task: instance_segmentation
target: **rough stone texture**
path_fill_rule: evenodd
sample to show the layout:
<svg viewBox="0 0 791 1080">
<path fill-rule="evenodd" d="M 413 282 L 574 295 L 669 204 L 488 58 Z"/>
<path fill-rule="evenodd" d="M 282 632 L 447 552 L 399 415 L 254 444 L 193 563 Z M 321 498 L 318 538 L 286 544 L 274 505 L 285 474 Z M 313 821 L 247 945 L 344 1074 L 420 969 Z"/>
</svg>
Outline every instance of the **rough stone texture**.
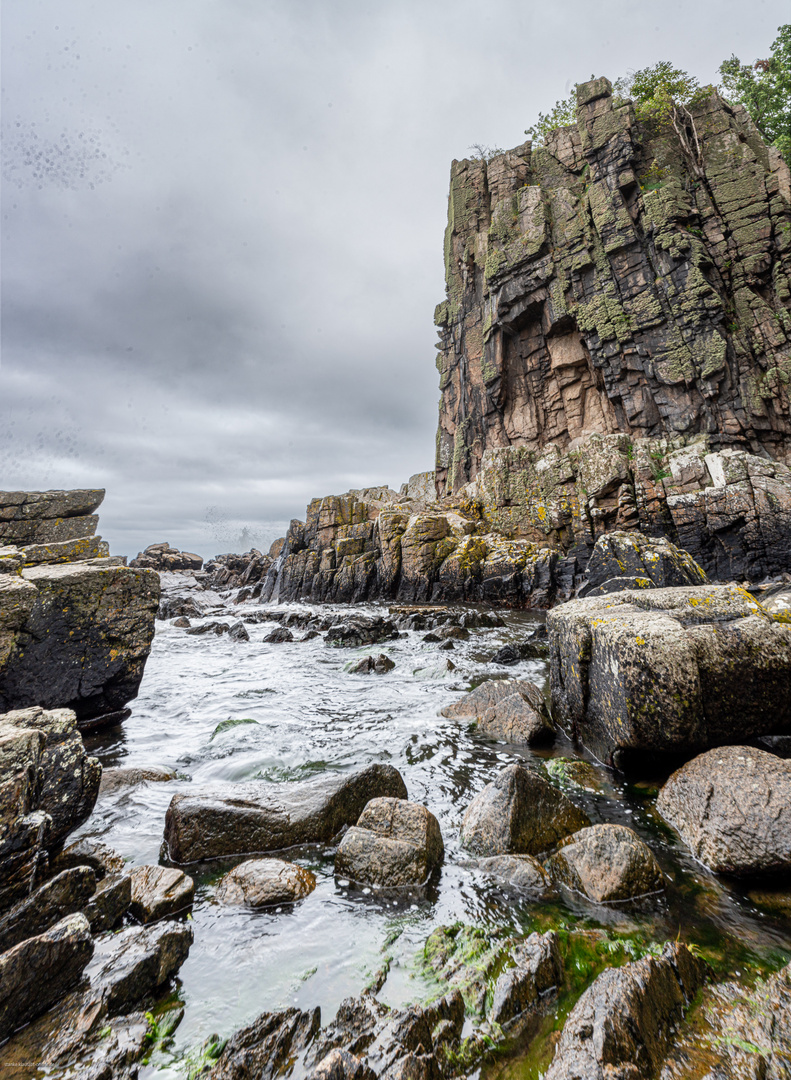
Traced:
<svg viewBox="0 0 791 1080">
<path fill-rule="evenodd" d="M 530 855 L 500 855 L 481 859 L 477 863 L 478 868 L 502 884 L 515 889 L 529 898 L 537 900 L 546 898 L 552 894 L 553 890 L 549 877 L 539 861 Z"/>
<path fill-rule="evenodd" d="M 506 767 L 474 798 L 465 814 L 461 828 L 461 843 L 474 853 L 482 855 L 523 854 L 537 855 L 548 850 L 565 837 L 591 824 L 587 816 L 534 769 L 517 764 Z"/>
<path fill-rule="evenodd" d="M 74 489 L 72 490 L 53 490 L 41 492 L 5 491 L 0 492 L 0 521 L 4 522 L 79 517 L 93 514 L 105 497 L 105 489 Z"/>
<path fill-rule="evenodd" d="M 200 571 L 203 566 L 202 556 L 172 548 L 165 541 L 157 544 L 150 545 L 134 559 L 129 562 L 130 567 L 141 568 L 148 568 L 160 571 Z"/>
<path fill-rule="evenodd" d="M 387 887 L 419 886 L 425 884 L 433 871 L 441 862 L 444 855 L 444 845 L 439 824 L 435 816 L 424 806 L 393 797 L 379 797 L 371 800 L 366 806 L 356 825 L 351 827 L 344 835 L 338 848 L 335 861 L 335 874 L 347 877 L 359 883 Z"/>
<path fill-rule="evenodd" d="M 88 867 L 77 867 L 60 873 L 5 913 L 0 920 L 0 954 L 26 939 L 41 934 L 65 917 L 83 909 L 97 889 L 94 871 Z"/>
<path fill-rule="evenodd" d="M 650 848 L 630 828 L 612 824 L 600 824 L 582 830 L 561 842 L 558 850 L 549 860 L 549 869 L 553 879 L 596 902 L 624 901 L 662 890 L 665 884 L 662 872 Z"/>
<path fill-rule="evenodd" d="M 502 972 L 495 985 L 489 1018 L 501 1026 L 512 1026 L 528 1010 L 535 1009 L 541 999 L 561 984 L 563 976 L 563 966 L 558 945 L 557 935 L 553 930 L 543 934 L 533 933 L 511 953 L 515 966 Z"/>
<path fill-rule="evenodd" d="M 0 577 L 0 707 L 3 711 L 35 705 L 73 708 L 80 722 L 119 710 L 136 696 L 154 633 L 154 619 L 159 599 L 159 583 L 156 573 L 97 562 L 38 565 L 23 570 L 21 578 Z"/>
<path fill-rule="evenodd" d="M 120 768 L 104 769 L 102 773 L 99 794 L 104 795 L 148 782 L 166 782 L 176 779 L 176 773 L 172 770 L 160 767 L 140 768 Z"/>
<path fill-rule="evenodd" d="M 0 1040 L 4 1039 L 17 1027 L 38 1016 L 57 1001 L 78 982 L 94 951 L 94 947 L 87 919 L 82 914 L 72 914 L 41 935 L 27 939 L 0 956 Z"/>
<path fill-rule="evenodd" d="M 727 746 L 701 754 L 672 774 L 661 790 L 657 802 L 658 811 L 680 834 L 696 858 L 716 872 L 746 875 L 791 869 L 791 762 L 756 748 L 740 746 Z"/>
<path fill-rule="evenodd" d="M 706 966 L 682 945 L 668 944 L 660 957 L 649 956 L 623 967 L 605 970 L 584 993 L 568 1016 L 551 1065 L 545 1075 L 547 1080 L 602 1080 L 606 1077 L 622 1077 L 626 1080 L 657 1077 L 673 1037 L 673 1032 L 704 979 Z"/>
<path fill-rule="evenodd" d="M 316 887 L 315 877 L 310 871 L 285 860 L 272 858 L 248 860 L 238 865 L 222 878 L 215 892 L 216 899 L 225 904 L 242 904 L 259 907 L 292 903 L 310 894 Z"/>
<path fill-rule="evenodd" d="M 488 710 L 518 694 L 536 711 L 546 712 L 546 707 L 541 693 L 535 685 L 527 681 L 511 679 L 491 679 L 483 682 L 440 710 L 441 715 L 449 718 L 481 720 Z"/>
<path fill-rule="evenodd" d="M 787 1080 L 791 1055 L 791 963 L 765 980 L 759 980 L 753 989 L 730 981 L 704 990 L 703 1013 L 706 1037 L 702 1038 L 700 1024 L 682 1025 L 662 1074 L 662 1080 L 677 1080 L 692 1076 L 708 1076 L 731 1080 Z"/>
<path fill-rule="evenodd" d="M 579 591 L 580 596 L 620 591 L 624 588 L 658 588 L 708 584 L 708 579 L 705 573 L 686 552 L 678 548 L 665 538 L 644 537 L 638 532 L 613 531 L 599 538 L 596 542 L 586 568 L 586 581 Z M 615 581 L 619 581 L 630 580 L 631 584 L 612 587 Z"/>
<path fill-rule="evenodd" d="M 109 873 L 96 884 L 96 890 L 83 908 L 83 913 L 89 921 L 92 933 L 96 934 L 114 928 L 130 907 L 132 899 L 132 880 L 129 874 L 117 873 Z"/>
<path fill-rule="evenodd" d="M 94 536 L 98 523 L 98 516 L 76 516 L 61 518 L 29 518 L 0 522 L 0 541 L 4 544 L 14 544 L 18 546 L 60 544 Z"/>
<path fill-rule="evenodd" d="M 478 730 L 492 737 L 516 744 L 533 745 L 550 741 L 554 734 L 554 729 L 544 710 L 538 711 L 522 693 L 517 692 L 485 710 L 478 722 Z"/>
<path fill-rule="evenodd" d="M 609 597 L 591 597 L 570 602 L 548 614 L 547 623 L 550 639 L 552 714 L 604 760 L 618 761 L 624 751 L 687 752 L 730 741 L 791 731 L 791 626 L 768 615 L 751 595 L 736 585 L 628 591 Z"/>
<path fill-rule="evenodd" d="M 306 1012 L 294 1008 L 275 1013 L 264 1013 L 251 1024 L 237 1031 L 226 1044 L 216 1064 L 208 1075 L 211 1080 L 270 1080 L 286 1072 L 289 1065 L 300 1052 L 305 1050 L 317 1033 L 320 1025 L 320 1012 L 318 1008 Z"/>
<path fill-rule="evenodd" d="M 89 977 L 92 985 L 99 988 L 110 1016 L 127 1012 L 168 980 L 181 966 L 186 958 L 193 940 L 193 931 L 190 924 L 167 922 L 151 925 L 131 927 L 100 939 L 97 943 L 95 955 L 86 973 Z"/>
<path fill-rule="evenodd" d="M 690 108 L 689 125 L 696 136 L 677 135 L 669 125 L 653 136 L 636 121 L 632 104 L 613 97 L 606 79 L 578 87 L 577 124 L 554 131 L 540 149 L 526 143 L 493 159 L 453 162 L 445 246 L 447 300 L 437 308 L 441 398 L 436 473 L 438 492 L 457 491 L 480 472 L 483 454 L 501 449 L 539 451 L 551 443 L 563 450 L 591 434 L 657 439 L 710 434 L 721 444 L 765 449 L 781 460 L 790 429 L 785 370 L 791 337 L 789 307 L 788 173 L 763 143 L 745 110 L 725 104 L 715 93 Z M 588 500 L 606 492 L 588 483 L 586 515 L 599 508 Z"/>
<path fill-rule="evenodd" d="M 131 897 L 130 912 L 143 923 L 156 922 L 170 915 L 185 914 L 191 909 L 194 897 L 194 883 L 192 879 L 176 868 L 147 865 L 133 867 L 129 874 L 131 881 Z"/>
<path fill-rule="evenodd" d="M 345 647 L 356 648 L 394 639 L 399 637 L 399 632 L 393 622 L 382 617 L 366 616 L 355 616 L 329 628 L 325 637 L 325 645 L 332 647 Z"/>
<path fill-rule="evenodd" d="M 401 774 L 393 766 L 376 764 L 346 776 L 333 776 L 300 783 L 275 784 L 255 782 L 233 784 L 196 794 L 174 796 L 168 809 L 165 826 L 165 838 L 172 861 L 182 863 L 223 856 L 280 850 L 297 844 L 330 841 L 344 825 L 355 825 L 367 802 L 381 796 L 408 797 Z"/>
<path fill-rule="evenodd" d="M 378 656 L 367 656 L 362 659 L 351 668 L 350 672 L 354 674 L 367 674 L 372 673 L 383 674 L 395 668 L 395 662 L 385 655 L 380 653 Z"/>
<path fill-rule="evenodd" d="M 57 873 L 75 866 L 88 866 L 94 869 L 97 879 L 123 871 L 125 865 L 123 856 L 102 842 L 89 838 L 81 838 L 54 854 L 50 864 L 53 872 Z"/>
</svg>

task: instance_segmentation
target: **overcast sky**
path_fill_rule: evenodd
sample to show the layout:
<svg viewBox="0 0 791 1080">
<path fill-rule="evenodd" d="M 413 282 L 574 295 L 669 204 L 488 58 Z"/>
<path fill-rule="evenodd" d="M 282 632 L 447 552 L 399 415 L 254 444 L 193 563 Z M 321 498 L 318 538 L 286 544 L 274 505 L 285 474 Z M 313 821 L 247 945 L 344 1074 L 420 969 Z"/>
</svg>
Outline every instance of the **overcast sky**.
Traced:
<svg viewBox="0 0 791 1080">
<path fill-rule="evenodd" d="M 666 2 L 487 0 L 3 0 L 3 310 L 0 379 L 0 488 L 107 487 L 100 528 L 115 553 L 130 554 L 159 539 L 209 556 L 249 538 L 263 543 L 313 497 L 382 482 L 397 487 L 412 473 L 432 468 L 438 394 L 432 309 L 444 296 L 442 250 L 449 166 L 475 143 L 508 148 L 524 141 L 524 130 L 577 82 L 602 73 L 610 78 L 666 58 L 708 83 L 732 51 L 748 62 L 765 55 L 788 11 L 785 0 Z"/>
</svg>

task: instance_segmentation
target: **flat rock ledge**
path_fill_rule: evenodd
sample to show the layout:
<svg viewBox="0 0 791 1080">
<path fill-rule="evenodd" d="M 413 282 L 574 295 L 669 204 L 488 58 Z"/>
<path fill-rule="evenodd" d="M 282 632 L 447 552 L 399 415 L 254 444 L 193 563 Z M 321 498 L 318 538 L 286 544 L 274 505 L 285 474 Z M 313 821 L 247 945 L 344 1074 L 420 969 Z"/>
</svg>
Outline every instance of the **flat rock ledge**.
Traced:
<svg viewBox="0 0 791 1080">
<path fill-rule="evenodd" d="M 746 876 L 791 870 L 791 762 L 759 749 L 745 746 L 727 746 L 701 754 L 672 774 L 661 790 L 657 802 L 657 810 L 679 833 L 697 859 L 716 872 Z"/>
<path fill-rule="evenodd" d="M 747 591 L 734 584 L 648 590 L 629 590 L 609 596 L 571 601 L 550 612 L 547 619 L 550 642 L 552 714 L 603 759 L 617 765 L 626 751 L 689 753 L 723 743 L 791 731 L 791 625 L 771 617 Z"/>
<path fill-rule="evenodd" d="M 357 823 L 344 834 L 336 854 L 335 873 L 363 884 L 385 887 L 423 886 L 441 862 L 444 854 L 444 845 L 439 824 L 435 816 L 424 806 L 395 798 L 376 798 L 368 803 Z"/>
<path fill-rule="evenodd" d="M 232 784 L 193 794 L 175 794 L 167 811 L 164 837 L 170 859 L 178 864 L 226 856 L 265 853 L 307 843 L 330 842 L 344 826 L 354 825 L 368 802 L 380 796 L 407 798 L 406 786 L 398 770 L 388 765 L 375 764 L 349 775 L 324 777 L 302 783 L 273 784 L 262 782 Z"/>
</svg>

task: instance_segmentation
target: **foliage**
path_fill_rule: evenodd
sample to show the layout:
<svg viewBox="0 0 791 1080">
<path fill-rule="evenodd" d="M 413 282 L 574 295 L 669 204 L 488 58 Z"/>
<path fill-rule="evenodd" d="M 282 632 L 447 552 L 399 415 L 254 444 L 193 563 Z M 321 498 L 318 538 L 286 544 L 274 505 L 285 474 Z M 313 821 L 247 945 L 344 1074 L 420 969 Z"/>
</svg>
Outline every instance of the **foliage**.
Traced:
<svg viewBox="0 0 791 1080">
<path fill-rule="evenodd" d="M 757 60 L 751 65 L 743 64 L 734 54 L 719 67 L 724 95 L 730 101 L 739 103 L 745 107 L 765 140 L 776 147 L 791 166 L 791 23 L 778 27 L 778 36 L 772 44 L 768 59 Z"/>
<path fill-rule="evenodd" d="M 710 87 L 700 87 L 697 79 L 688 73 L 672 66 L 669 61 L 660 61 L 654 65 L 632 72 L 616 81 L 615 90 L 624 97 L 629 97 L 633 101 L 637 118 L 645 123 L 661 124 L 670 119 L 676 106 L 692 103 L 701 96 L 709 92 Z"/>
<path fill-rule="evenodd" d="M 473 160 L 482 160 L 486 162 L 491 161 L 494 157 L 502 154 L 505 152 L 502 148 L 485 146 L 481 144 L 473 144 L 468 149 L 472 152 L 471 156 Z"/>
<path fill-rule="evenodd" d="M 568 97 L 557 101 L 551 111 L 547 114 L 539 113 L 537 122 L 531 127 L 525 130 L 525 134 L 531 137 L 535 145 L 542 145 L 550 133 L 558 128 L 575 124 L 576 120 L 576 83 Z"/>
</svg>

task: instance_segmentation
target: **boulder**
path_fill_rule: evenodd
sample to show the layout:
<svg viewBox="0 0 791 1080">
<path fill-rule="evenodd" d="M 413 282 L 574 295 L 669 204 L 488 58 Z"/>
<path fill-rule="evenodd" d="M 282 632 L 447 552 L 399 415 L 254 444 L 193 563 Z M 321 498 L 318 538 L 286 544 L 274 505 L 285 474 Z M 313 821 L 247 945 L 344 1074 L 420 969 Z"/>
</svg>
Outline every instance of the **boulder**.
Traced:
<svg viewBox="0 0 791 1080">
<path fill-rule="evenodd" d="M 28 1022 L 49 1008 L 78 983 L 94 952 L 94 946 L 87 919 L 82 914 L 71 914 L 41 935 L 24 940 L 0 956 L 0 1041 L 7 1037 L 19 1026 Z"/>
<path fill-rule="evenodd" d="M 506 767 L 474 798 L 463 818 L 461 829 L 461 843 L 474 853 L 482 855 L 525 854 L 537 855 L 548 850 L 565 837 L 591 824 L 588 817 L 534 769 L 517 764 Z"/>
<path fill-rule="evenodd" d="M 18 579 L 0 578 L 0 679 L 0 711 L 32 707 L 74 709 L 80 723 L 120 710 L 136 696 L 154 633 L 154 620 L 159 600 L 159 582 L 156 573 L 129 568 L 100 561 L 41 565 L 25 568 Z"/>
<path fill-rule="evenodd" d="M 349 669 L 351 673 L 360 674 L 366 674 L 374 672 L 378 674 L 383 674 L 395 668 L 395 662 L 384 654 L 380 654 L 377 656 L 366 656 Z"/>
<path fill-rule="evenodd" d="M 534 745 L 551 741 L 554 736 L 554 729 L 546 714 L 543 704 L 540 710 L 536 709 L 524 693 L 518 691 L 485 710 L 478 720 L 478 731 L 490 736 L 513 744 Z"/>
<path fill-rule="evenodd" d="M 285 627 L 278 626 L 262 639 L 266 643 L 278 643 L 291 642 L 295 639 L 293 633 Z"/>
<path fill-rule="evenodd" d="M 193 636 L 200 636 L 214 633 L 217 637 L 229 632 L 230 628 L 228 623 L 215 620 L 211 620 L 205 623 L 192 626 L 187 629 L 187 634 Z"/>
<path fill-rule="evenodd" d="M 83 908 L 83 913 L 88 919 L 93 935 L 114 928 L 129 909 L 132 901 L 132 880 L 129 874 L 113 872 L 108 874 L 97 883 L 95 891 Z"/>
<path fill-rule="evenodd" d="M 716 872 L 740 875 L 748 875 L 791 870 L 791 762 L 757 748 L 729 745 L 701 754 L 673 773 L 661 790 L 657 802 L 657 810 L 677 830 L 696 858 Z"/>
<path fill-rule="evenodd" d="M 240 621 L 233 624 L 230 628 L 229 633 L 229 637 L 234 640 L 241 641 L 250 641 L 249 633 L 243 623 Z"/>
<path fill-rule="evenodd" d="M 129 874 L 131 881 L 131 895 L 130 912 L 143 923 L 157 922 L 167 916 L 185 914 L 190 911 L 193 903 L 195 889 L 193 880 L 178 869 L 174 868 L 149 865 L 143 865 L 132 868 Z"/>
<path fill-rule="evenodd" d="M 341 647 L 354 648 L 367 646 L 398 638 L 400 635 L 395 623 L 382 617 L 355 616 L 336 624 L 329 628 L 325 637 L 325 645 L 331 647 Z"/>
<path fill-rule="evenodd" d="M 708 583 L 707 575 L 688 553 L 677 547 L 664 537 L 647 537 L 638 532 L 615 530 L 597 538 L 586 569 L 586 580 L 577 592 L 579 596 L 602 595 L 628 588 L 644 589 L 704 585 Z M 613 581 L 621 582 L 620 587 L 612 586 Z"/>
<path fill-rule="evenodd" d="M 160 987 L 179 970 L 187 956 L 193 940 L 193 932 L 191 924 L 166 921 L 149 926 L 133 926 L 98 940 L 95 953 L 86 973 L 90 979 L 92 989 L 101 994 L 110 1016 L 126 1013 Z"/>
<path fill-rule="evenodd" d="M 491 679 L 483 682 L 440 710 L 440 715 L 456 719 L 472 719 L 480 722 L 488 710 L 492 709 L 518 693 L 530 707 L 534 711 L 546 714 L 546 707 L 540 690 L 533 684 L 527 681 L 512 679 Z"/>
<path fill-rule="evenodd" d="M 292 903 L 310 894 L 316 888 L 316 880 L 311 872 L 293 863 L 275 858 L 248 860 L 239 864 L 222 878 L 215 892 L 215 898 L 225 904 L 242 904 L 254 907 L 271 906 Z"/>
<path fill-rule="evenodd" d="M 529 1010 L 535 1009 L 543 997 L 560 986 L 563 978 L 563 966 L 556 932 L 550 931 L 544 934 L 534 933 L 512 951 L 511 958 L 515 966 L 507 968 L 499 977 L 495 985 L 489 1019 L 503 1027 L 511 1026 Z"/>
<path fill-rule="evenodd" d="M 330 841 L 343 826 L 355 824 L 367 803 L 378 796 L 407 797 L 406 787 L 399 772 L 392 766 L 375 764 L 347 776 L 334 775 L 304 782 L 275 784 L 256 782 L 231 784 L 197 793 L 174 795 L 166 816 L 165 839 L 172 861 L 182 863 L 217 857 L 279 850 L 298 844 Z"/>
<path fill-rule="evenodd" d="M 426 807 L 397 798 L 381 797 L 370 800 L 356 824 L 344 834 L 335 858 L 335 873 L 359 883 L 384 887 L 419 886 L 425 884 L 433 871 L 442 862 L 444 846 L 439 824 L 436 818 Z"/>
<path fill-rule="evenodd" d="M 96 878 L 93 870 L 88 867 L 76 867 L 60 873 L 13 907 L 0 918 L 0 953 L 12 948 L 25 939 L 41 934 L 65 917 L 82 910 L 96 891 Z"/>
<path fill-rule="evenodd" d="M 206 613 L 195 598 L 190 595 L 173 594 L 172 592 L 163 592 L 158 608 L 157 618 L 161 620 L 180 618 L 190 619 L 195 618 L 202 618 Z"/>
<path fill-rule="evenodd" d="M 675 588 L 623 592 L 611 597 L 593 597 L 569 602 L 550 612 L 546 620 L 550 636 L 552 713 L 602 759 L 618 764 L 629 751 L 692 752 L 725 742 L 791 731 L 791 626 L 770 617 L 750 594 L 737 585 Z"/>
<path fill-rule="evenodd" d="M 624 901 L 662 890 L 665 886 L 664 876 L 651 850 L 631 828 L 613 824 L 600 824 L 583 829 L 560 842 L 558 850 L 549 861 L 549 869 L 553 880 L 570 888 L 597 903 Z"/>
<path fill-rule="evenodd" d="M 500 884 L 510 887 L 524 894 L 527 898 L 536 900 L 548 898 L 554 892 L 550 879 L 539 861 L 530 855 L 498 855 L 478 860 L 477 867 Z"/>
<path fill-rule="evenodd" d="M 270 1080 L 289 1071 L 295 1058 L 307 1047 L 317 1034 L 320 1026 L 320 1010 L 316 1008 L 307 1012 L 292 1008 L 279 1012 L 262 1014 L 251 1024 L 237 1031 L 228 1041 L 209 1075 L 209 1080 Z"/>
<path fill-rule="evenodd" d="M 149 782 L 166 782 L 176 779 L 176 773 L 172 770 L 161 767 L 135 768 L 119 768 L 104 769 L 102 773 L 99 794 L 103 796 L 113 793 L 117 791 Z"/>
<path fill-rule="evenodd" d="M 606 969 L 584 993 L 568 1016 L 551 1065 L 545 1075 L 546 1080 L 602 1080 L 616 1075 L 630 1078 L 658 1076 L 678 1024 L 705 978 L 706 966 L 681 944 L 667 944 L 660 957 L 648 956 L 619 968 Z"/>
</svg>

